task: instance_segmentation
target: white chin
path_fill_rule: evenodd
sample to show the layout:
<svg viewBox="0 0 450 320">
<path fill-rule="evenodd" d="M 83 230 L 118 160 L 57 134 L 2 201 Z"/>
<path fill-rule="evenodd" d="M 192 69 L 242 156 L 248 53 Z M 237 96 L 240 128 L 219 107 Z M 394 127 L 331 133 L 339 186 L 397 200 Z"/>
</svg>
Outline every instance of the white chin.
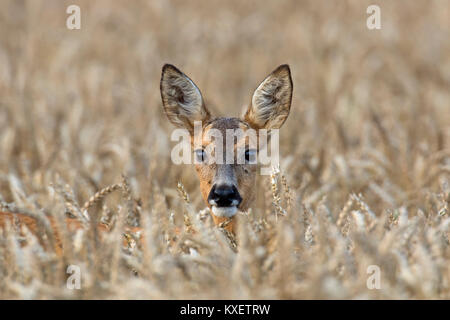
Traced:
<svg viewBox="0 0 450 320">
<path fill-rule="evenodd" d="M 212 212 L 215 216 L 220 217 L 225 217 L 229 218 L 234 216 L 237 212 L 237 208 L 236 206 L 226 207 L 220 207 L 212 206 Z"/>
</svg>

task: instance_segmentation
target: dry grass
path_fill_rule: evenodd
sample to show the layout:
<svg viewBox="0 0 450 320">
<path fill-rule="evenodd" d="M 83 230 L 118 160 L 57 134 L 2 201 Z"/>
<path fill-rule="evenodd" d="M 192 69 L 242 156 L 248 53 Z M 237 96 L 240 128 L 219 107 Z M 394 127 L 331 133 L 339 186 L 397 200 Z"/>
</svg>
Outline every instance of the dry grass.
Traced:
<svg viewBox="0 0 450 320">
<path fill-rule="evenodd" d="M 0 1 L 0 199 L 3 210 L 20 211 L 45 222 L 45 215 L 53 215 L 61 223 L 66 213 L 81 217 L 86 210 L 92 220 L 114 221 L 116 228 L 102 240 L 93 230 L 65 235 L 63 257 L 42 250 L 37 240 L 24 229 L 29 245 L 21 248 L 21 238 L 12 225 L 0 234 L 0 298 L 121 298 L 314 298 L 450 298 L 449 202 L 450 198 L 450 31 L 449 3 L 445 1 L 378 1 L 382 10 L 382 30 L 370 32 L 365 26 L 367 1 L 187 1 Z M 281 132 L 282 172 L 258 180 L 259 198 L 251 213 L 239 216 L 239 231 L 236 239 L 213 227 L 200 198 L 194 170 L 188 166 L 174 166 L 170 159 L 170 125 L 162 114 L 159 89 L 160 70 L 165 61 L 177 65 L 197 82 L 212 109 L 221 114 L 238 115 L 263 77 L 281 63 L 290 63 L 294 81 L 294 99 L 290 117 Z M 82 29 L 76 32 L 65 29 L 66 6 L 75 2 L 82 7 Z M 66 268 L 70 263 L 82 267 L 82 290 L 66 289 Z M 368 265 L 379 265 L 381 272 L 381 290 L 369 290 L 366 285 Z M 121 248 L 121 233 L 125 225 L 144 227 L 142 245 L 135 246 L 140 234 L 127 234 L 128 248 Z M 180 180 L 185 197 L 178 194 Z"/>
</svg>

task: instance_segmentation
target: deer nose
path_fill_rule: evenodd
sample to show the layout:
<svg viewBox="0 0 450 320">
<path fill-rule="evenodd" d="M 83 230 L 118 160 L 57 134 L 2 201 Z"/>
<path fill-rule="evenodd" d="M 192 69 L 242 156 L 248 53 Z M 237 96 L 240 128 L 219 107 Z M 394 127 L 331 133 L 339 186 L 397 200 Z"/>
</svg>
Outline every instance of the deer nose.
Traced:
<svg viewBox="0 0 450 320">
<path fill-rule="evenodd" d="M 237 206 L 241 203 L 242 199 L 237 189 L 234 185 L 213 185 L 213 186 L 208 197 L 208 202 L 212 205 L 219 207 L 224 207 Z"/>
</svg>

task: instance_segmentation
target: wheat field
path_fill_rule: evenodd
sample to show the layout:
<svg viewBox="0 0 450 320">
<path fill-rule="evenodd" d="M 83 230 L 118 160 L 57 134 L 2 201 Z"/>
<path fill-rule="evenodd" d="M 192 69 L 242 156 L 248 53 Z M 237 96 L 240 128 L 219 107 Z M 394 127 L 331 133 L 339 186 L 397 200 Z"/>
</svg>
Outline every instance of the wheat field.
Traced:
<svg viewBox="0 0 450 320">
<path fill-rule="evenodd" d="M 51 247 L 51 233 L 36 235 L 9 222 L 0 232 L 0 299 L 450 299 L 450 89 L 450 3 L 446 1 L 376 1 L 381 9 L 381 30 L 369 30 L 366 25 L 368 1 L 180 1 L 112 1 L 0 0 L 0 211 L 18 213 L 45 220 L 50 216 L 62 223 L 65 216 L 80 213 L 86 207 L 91 220 L 115 224 L 112 232 L 100 238 L 93 228 L 71 233 L 60 222 L 64 252 L 59 256 Z M 295 87 L 290 115 L 280 132 L 281 170 L 258 178 L 258 196 L 253 210 L 238 215 L 238 231 L 235 237 L 214 226 L 199 193 L 198 180 L 191 165 L 174 165 L 170 159 L 172 126 L 163 114 L 159 85 L 162 64 L 173 63 L 191 77 L 201 89 L 208 106 L 216 115 L 239 116 L 259 82 L 279 64 L 289 63 Z M 66 29 L 67 7 L 73 3 L 81 7 L 81 30 Z M 75 265 L 81 269 L 81 289 L 67 288 L 67 266 Z M 368 284 L 374 266 L 379 272 L 379 288 Z M 124 232 L 135 226 L 142 226 L 142 233 Z"/>
</svg>

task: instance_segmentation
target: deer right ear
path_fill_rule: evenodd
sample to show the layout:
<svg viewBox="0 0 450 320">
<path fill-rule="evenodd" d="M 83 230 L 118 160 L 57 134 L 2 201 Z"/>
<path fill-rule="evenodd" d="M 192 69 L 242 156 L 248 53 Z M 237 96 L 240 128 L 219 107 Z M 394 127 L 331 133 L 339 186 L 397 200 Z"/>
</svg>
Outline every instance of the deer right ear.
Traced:
<svg viewBox="0 0 450 320">
<path fill-rule="evenodd" d="M 282 126 L 289 114 L 291 105 L 293 86 L 289 65 L 281 65 L 265 78 L 265 80 L 258 86 L 253 95 L 251 104 L 244 116 L 244 120 L 250 124 L 253 128 L 262 129 L 278 129 Z"/>
<path fill-rule="evenodd" d="M 165 113 L 170 121 L 175 125 L 186 129 L 193 133 L 194 121 L 207 121 L 210 117 L 210 113 L 204 105 L 203 99 L 200 91 L 191 79 L 174 66 L 169 64 L 165 64 L 162 69 L 162 72 L 160 86 L 162 101 Z"/>
</svg>

